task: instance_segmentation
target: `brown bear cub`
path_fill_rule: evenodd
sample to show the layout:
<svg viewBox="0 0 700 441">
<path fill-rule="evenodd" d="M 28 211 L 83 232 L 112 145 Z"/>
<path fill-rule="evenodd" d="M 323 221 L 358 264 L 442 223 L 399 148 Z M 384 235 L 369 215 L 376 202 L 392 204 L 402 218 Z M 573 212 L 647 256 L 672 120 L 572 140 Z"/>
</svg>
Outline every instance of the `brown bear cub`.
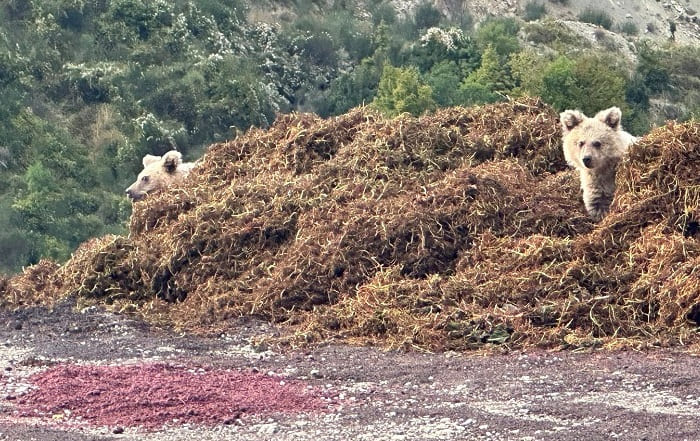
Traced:
<svg viewBox="0 0 700 441">
<path fill-rule="evenodd" d="M 142 161 L 144 169 L 138 176 L 137 180 L 131 186 L 126 189 L 126 194 L 131 200 L 136 201 L 143 199 L 149 192 L 167 187 L 183 179 L 191 170 L 196 163 L 184 163 L 180 152 L 173 150 L 166 153 L 161 157 L 147 154 Z"/>
<path fill-rule="evenodd" d="M 567 110 L 559 115 L 563 130 L 563 149 L 565 158 L 568 164 L 579 170 L 584 204 L 589 215 L 596 221 L 602 219 L 607 213 L 610 207 L 615 190 L 615 177 L 618 164 L 626 153 L 629 146 L 635 142 L 636 138 L 621 129 L 621 110 L 615 106 L 597 113 L 593 118 L 586 117 L 582 112 L 575 110 Z"/>
</svg>

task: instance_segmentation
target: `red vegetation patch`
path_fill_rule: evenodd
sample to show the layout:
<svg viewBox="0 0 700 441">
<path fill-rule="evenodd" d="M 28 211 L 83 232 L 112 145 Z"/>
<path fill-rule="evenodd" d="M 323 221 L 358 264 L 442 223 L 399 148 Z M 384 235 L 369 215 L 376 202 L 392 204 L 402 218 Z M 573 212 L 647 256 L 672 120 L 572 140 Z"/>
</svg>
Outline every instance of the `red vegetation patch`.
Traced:
<svg viewBox="0 0 700 441">
<path fill-rule="evenodd" d="M 124 366 L 89 366 L 61 365 L 32 376 L 30 381 L 39 388 L 24 396 L 17 404 L 21 416 L 50 416 L 70 411 L 71 417 L 78 417 L 91 424 L 102 426 L 140 426 L 146 429 L 156 429 L 170 423 L 227 424 L 244 415 L 264 413 L 324 411 L 330 403 L 319 390 L 310 388 L 301 381 L 283 379 L 258 373 L 156 364 Z"/>
</svg>

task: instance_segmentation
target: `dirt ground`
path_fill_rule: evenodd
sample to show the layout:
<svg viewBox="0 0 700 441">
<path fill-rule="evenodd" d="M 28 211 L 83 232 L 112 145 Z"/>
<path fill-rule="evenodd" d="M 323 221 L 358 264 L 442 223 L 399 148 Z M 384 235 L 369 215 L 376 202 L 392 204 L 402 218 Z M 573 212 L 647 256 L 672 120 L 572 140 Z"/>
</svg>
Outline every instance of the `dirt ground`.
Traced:
<svg viewBox="0 0 700 441">
<path fill-rule="evenodd" d="M 250 344 L 253 336 L 278 332 L 268 324 L 248 320 L 239 322 L 238 332 L 211 338 L 186 336 L 155 329 L 132 319 L 91 308 L 78 313 L 68 301 L 51 312 L 39 308 L 15 312 L 0 311 L 0 441 L 15 440 L 67 441 L 112 440 L 377 440 L 696 440 L 700 439 L 700 357 L 675 350 L 662 349 L 645 352 L 514 352 L 502 355 L 396 353 L 369 348 L 332 345 L 282 353 Z M 151 429 L 116 423 L 101 426 L 89 417 L 77 417 L 79 409 L 32 414 L 26 411 L 38 389 L 35 378 L 64 366 L 100 367 L 155 366 L 189 367 L 214 372 L 246 373 L 271 377 L 281 384 L 294 383 L 328 398 L 322 408 L 263 411 L 252 405 L 240 409 L 233 417 L 196 424 L 184 418 Z M 135 387 L 119 387 L 123 402 L 132 402 L 128 392 L 139 393 Z M 191 379 L 165 376 L 175 390 Z M 279 398 L 260 396 L 261 404 L 273 402 Z M 103 390 L 105 398 L 118 391 Z"/>
</svg>

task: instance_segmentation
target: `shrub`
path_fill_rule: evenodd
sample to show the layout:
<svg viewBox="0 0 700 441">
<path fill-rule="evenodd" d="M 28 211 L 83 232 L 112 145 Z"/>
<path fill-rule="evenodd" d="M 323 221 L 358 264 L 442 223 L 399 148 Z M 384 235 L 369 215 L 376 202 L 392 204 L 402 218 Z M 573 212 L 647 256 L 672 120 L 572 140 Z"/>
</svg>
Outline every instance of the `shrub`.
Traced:
<svg viewBox="0 0 700 441">
<path fill-rule="evenodd" d="M 613 21 L 609 14 L 602 10 L 590 7 L 588 7 L 581 12 L 578 16 L 579 21 L 594 24 L 602 27 L 609 30 L 613 27 Z"/>
<path fill-rule="evenodd" d="M 439 106 L 452 106 L 457 104 L 458 97 L 456 92 L 459 87 L 462 77 L 460 68 L 455 61 L 444 61 L 433 66 L 426 78 L 426 82 L 431 88 L 433 92 L 433 97 Z"/>
<path fill-rule="evenodd" d="M 325 117 L 333 115 L 338 115 L 346 112 L 351 108 L 362 104 L 371 102 L 376 94 L 381 72 L 380 66 L 376 65 L 371 58 L 367 58 L 358 65 L 351 71 L 343 74 L 332 81 L 329 87 L 314 104 L 315 109 L 320 116 Z"/>
<path fill-rule="evenodd" d="M 394 67 L 390 65 L 385 65 L 379 84 L 377 95 L 373 102 L 375 107 L 388 116 L 395 116 L 405 112 L 411 113 L 413 115 L 419 115 L 428 110 L 433 110 L 435 107 L 435 102 L 432 97 L 432 91 L 430 86 L 423 84 L 420 79 L 420 74 L 416 68 L 406 68 Z"/>
<path fill-rule="evenodd" d="M 370 13 L 372 17 L 372 21 L 374 25 L 378 25 L 383 22 L 387 24 L 394 24 L 397 20 L 397 14 L 396 10 L 392 4 L 388 3 L 382 3 L 370 8 Z"/>
<path fill-rule="evenodd" d="M 524 30 L 527 40 L 539 44 L 544 44 L 555 48 L 570 49 L 574 47 L 579 48 L 587 48 L 591 46 L 589 41 L 574 34 L 567 26 L 562 23 L 546 17 L 544 20 L 536 23 L 525 23 Z"/>
<path fill-rule="evenodd" d="M 422 2 L 416 9 L 414 15 L 414 22 L 417 29 L 425 29 L 436 26 L 439 24 L 442 18 L 442 13 L 434 6 L 429 2 Z"/>
<path fill-rule="evenodd" d="M 527 49 L 511 55 L 508 63 L 512 75 L 518 87 L 513 89 L 512 93 L 516 95 L 520 95 L 541 96 L 543 74 L 549 63 L 548 59 L 540 55 L 532 49 Z"/>
<path fill-rule="evenodd" d="M 636 35 L 639 33 L 639 29 L 635 23 L 630 21 L 627 21 L 620 26 L 620 30 L 623 34 L 632 35 Z"/>
<path fill-rule="evenodd" d="M 612 58 L 595 54 L 588 54 L 571 59 L 565 56 L 561 56 L 552 62 L 544 72 L 542 83 L 542 99 L 559 111 L 569 108 L 577 108 L 587 114 L 594 114 L 601 109 L 615 105 L 625 108 L 625 97 L 626 73 L 617 68 Z"/>
<path fill-rule="evenodd" d="M 646 88 L 653 94 L 663 92 L 669 88 L 671 78 L 669 70 L 669 66 L 665 63 L 663 52 L 648 44 L 643 44 L 639 46 L 638 57 L 638 62 L 636 70 L 641 77 Z"/>
<path fill-rule="evenodd" d="M 495 50 L 489 45 L 482 54 L 481 65 L 466 78 L 465 82 L 470 83 L 476 83 L 484 86 L 489 90 L 493 92 L 498 92 L 505 93 L 509 92 L 513 85 L 511 75 L 507 68 L 502 62 Z"/>
<path fill-rule="evenodd" d="M 512 18 L 498 18 L 485 21 L 479 28 L 477 32 L 476 39 L 480 47 L 485 49 L 488 46 L 492 46 L 498 55 L 502 57 L 506 57 L 512 53 L 517 52 L 520 47 L 517 37 L 520 27 L 517 21 Z"/>
<path fill-rule="evenodd" d="M 501 96 L 491 91 L 487 86 L 469 81 L 465 81 L 460 85 L 459 92 L 459 103 L 465 107 L 496 102 L 500 100 Z"/>
<path fill-rule="evenodd" d="M 599 28 L 596 28 L 594 32 L 594 38 L 599 42 L 603 42 L 607 37 L 605 31 Z"/>
<path fill-rule="evenodd" d="M 338 60 L 334 41 L 330 34 L 323 32 L 318 34 L 312 34 L 296 39 L 297 46 L 302 50 L 302 54 L 310 59 L 315 64 L 330 66 L 335 66 Z"/>
<path fill-rule="evenodd" d="M 574 62 L 565 56 L 561 56 L 550 64 L 544 73 L 542 81 L 542 91 L 541 95 L 543 100 L 554 107 L 556 110 L 561 111 L 568 107 L 576 107 L 575 103 L 576 99 L 570 95 L 576 85 L 576 81 L 573 74 L 574 66 Z"/>
<path fill-rule="evenodd" d="M 428 29 L 421 37 L 419 41 L 413 45 L 410 64 L 416 65 L 423 73 L 430 70 L 433 66 L 443 61 L 455 61 L 465 73 L 473 70 L 478 67 L 481 54 L 472 39 L 467 36 L 459 29 L 453 27 L 448 29 L 432 28 Z"/>
<path fill-rule="evenodd" d="M 538 20 L 544 16 L 547 11 L 545 5 L 535 0 L 532 0 L 526 4 L 523 17 L 525 21 L 533 21 Z"/>
</svg>

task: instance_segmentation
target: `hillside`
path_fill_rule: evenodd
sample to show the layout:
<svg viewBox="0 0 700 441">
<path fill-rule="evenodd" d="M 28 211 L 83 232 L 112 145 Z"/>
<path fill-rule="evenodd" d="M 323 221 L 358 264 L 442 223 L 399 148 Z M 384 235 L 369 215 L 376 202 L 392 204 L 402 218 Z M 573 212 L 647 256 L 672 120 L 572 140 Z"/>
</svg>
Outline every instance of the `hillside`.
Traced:
<svg viewBox="0 0 700 441">
<path fill-rule="evenodd" d="M 475 108 L 448 108 L 418 119 L 405 115 L 389 120 L 369 108 L 360 108 L 326 120 L 306 113 L 281 116 L 268 130 L 253 129 L 229 142 L 213 145 L 186 183 L 135 204 L 128 236 L 108 236 L 88 241 L 62 266 L 46 261 L 0 283 L 0 302 L 14 308 L 76 295 L 82 305 L 96 304 L 138 315 L 151 322 L 176 329 L 210 333 L 226 329 L 233 317 L 250 315 L 287 324 L 292 343 L 340 340 L 405 348 L 466 350 L 491 345 L 506 347 L 576 347 L 592 345 L 696 344 L 700 322 L 700 231 L 697 224 L 700 217 L 700 123 L 670 123 L 644 136 L 618 171 L 618 188 L 610 215 L 595 225 L 584 214 L 575 173 L 568 170 L 562 158 L 557 114 L 540 100 L 526 99 Z"/>
<path fill-rule="evenodd" d="M 679 44 L 697 44 L 700 40 L 700 0 L 670 0 L 666 1 L 646 0 L 615 0 L 595 1 L 591 0 L 573 1 L 543 0 L 539 1 L 525 0 L 498 0 L 494 1 L 482 0 L 455 1 L 449 0 L 439 0 L 435 3 L 448 14 L 458 15 L 465 6 L 481 20 L 486 17 L 508 15 L 521 16 L 530 2 L 546 6 L 546 14 L 556 19 L 574 22 L 579 21 L 580 14 L 588 8 L 600 9 L 610 16 L 617 32 L 624 23 L 632 23 L 640 30 L 640 36 L 661 40 L 670 38 L 670 22 L 674 22 L 677 27 L 675 38 Z M 399 0 L 395 3 L 406 5 L 411 3 Z M 414 5 L 420 4 L 415 0 Z"/>
</svg>

